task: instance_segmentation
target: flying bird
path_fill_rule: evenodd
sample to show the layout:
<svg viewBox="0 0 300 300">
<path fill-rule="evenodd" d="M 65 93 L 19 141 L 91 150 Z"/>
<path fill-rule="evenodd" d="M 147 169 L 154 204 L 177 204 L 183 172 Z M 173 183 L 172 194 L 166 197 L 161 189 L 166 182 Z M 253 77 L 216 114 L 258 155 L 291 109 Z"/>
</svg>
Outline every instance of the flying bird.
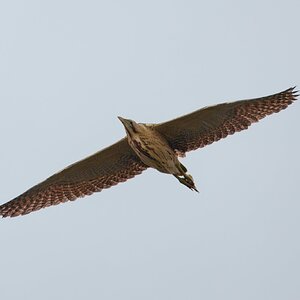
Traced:
<svg viewBox="0 0 300 300">
<path fill-rule="evenodd" d="M 171 174 L 182 184 L 192 190 L 197 191 L 194 181 L 191 175 L 187 173 L 187 169 L 177 158 L 184 156 L 186 152 L 203 147 L 237 132 L 248 128 L 252 123 L 257 122 L 268 115 L 279 112 L 295 101 L 298 95 L 294 87 L 279 93 L 264 97 L 227 103 L 206 107 L 167 122 L 156 124 L 150 124 L 138 123 L 132 120 L 118 117 L 124 126 L 127 136 L 114 144 L 86 158 L 71 165 L 31 188 L 12 200 L 0 206 L 0 216 L 5 217 L 13 217 L 26 214 L 53 205 L 86 196 L 125 181 L 141 173 L 149 167 L 156 169 L 163 173 Z"/>
</svg>

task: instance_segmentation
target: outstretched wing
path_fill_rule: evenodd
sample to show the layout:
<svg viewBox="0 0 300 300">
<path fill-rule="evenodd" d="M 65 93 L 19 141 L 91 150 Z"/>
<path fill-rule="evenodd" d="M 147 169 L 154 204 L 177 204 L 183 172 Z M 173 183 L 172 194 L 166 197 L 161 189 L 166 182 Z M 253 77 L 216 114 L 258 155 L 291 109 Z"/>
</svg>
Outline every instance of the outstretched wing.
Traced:
<svg viewBox="0 0 300 300">
<path fill-rule="evenodd" d="M 163 135 L 167 140 L 172 148 L 180 154 L 203 147 L 228 136 L 234 133 L 248 128 L 253 123 L 258 121 L 268 115 L 281 111 L 296 100 L 297 95 L 293 87 L 282 92 L 272 95 L 260 98 L 238 101 L 230 103 L 225 103 L 213 106 L 203 108 L 192 113 L 167 122 L 156 125 L 155 129 Z"/>
<path fill-rule="evenodd" d="M 93 155 L 73 164 L 45 180 L 14 199 L 0 206 L 0 213 L 3 217 L 23 215 L 42 208 L 83 197 L 110 187 L 133 177 L 139 174 L 147 168 L 136 155 L 127 142 L 127 137 L 112 145 Z"/>
</svg>

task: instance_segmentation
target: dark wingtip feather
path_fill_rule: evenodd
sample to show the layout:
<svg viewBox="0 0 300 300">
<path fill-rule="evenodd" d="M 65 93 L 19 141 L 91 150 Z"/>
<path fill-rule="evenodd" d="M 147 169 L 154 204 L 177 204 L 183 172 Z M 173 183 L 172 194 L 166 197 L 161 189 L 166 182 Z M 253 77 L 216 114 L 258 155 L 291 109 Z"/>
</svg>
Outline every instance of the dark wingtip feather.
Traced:
<svg viewBox="0 0 300 300">
<path fill-rule="evenodd" d="M 294 89 L 296 89 L 296 86 L 293 86 L 282 92 L 280 93 L 285 94 L 293 101 L 297 100 L 297 97 L 299 97 L 299 93 L 298 95 L 299 91 Z"/>
</svg>

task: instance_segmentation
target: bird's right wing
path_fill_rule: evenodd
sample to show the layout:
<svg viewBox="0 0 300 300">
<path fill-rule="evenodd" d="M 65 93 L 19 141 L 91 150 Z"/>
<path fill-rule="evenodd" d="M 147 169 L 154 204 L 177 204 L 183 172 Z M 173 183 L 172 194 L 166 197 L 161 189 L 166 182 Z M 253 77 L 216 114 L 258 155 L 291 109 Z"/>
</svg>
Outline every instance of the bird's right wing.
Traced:
<svg viewBox="0 0 300 300">
<path fill-rule="evenodd" d="M 139 174 L 147 168 L 137 156 L 127 142 L 127 137 L 112 145 L 80 161 L 73 164 L 45 180 L 14 199 L 0 206 L 0 215 L 4 217 L 12 217 L 27 214 L 45 207 L 58 204 L 70 200 L 74 200 L 79 197 L 83 197 L 110 187 L 133 177 Z"/>
<path fill-rule="evenodd" d="M 281 111 L 296 100 L 297 95 L 293 87 L 282 92 L 269 96 L 253 99 L 220 104 L 214 106 L 206 107 L 184 116 L 156 125 L 154 128 L 166 138 L 172 148 L 180 154 L 203 147 L 228 136 L 234 133 L 248 128 L 253 123 L 258 121 L 268 115 Z"/>
</svg>

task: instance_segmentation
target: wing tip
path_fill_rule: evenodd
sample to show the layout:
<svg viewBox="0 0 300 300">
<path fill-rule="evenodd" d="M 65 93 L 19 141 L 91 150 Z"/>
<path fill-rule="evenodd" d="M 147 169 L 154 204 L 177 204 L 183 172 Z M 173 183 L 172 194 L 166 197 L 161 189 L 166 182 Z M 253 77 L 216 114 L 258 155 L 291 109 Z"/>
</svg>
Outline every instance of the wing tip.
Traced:
<svg viewBox="0 0 300 300">
<path fill-rule="evenodd" d="M 285 95 L 286 98 L 292 101 L 296 101 L 298 99 L 299 95 L 299 91 L 297 89 L 296 91 L 296 86 L 293 86 L 285 90 L 280 93 L 281 94 Z"/>
<path fill-rule="evenodd" d="M 13 207 L 8 207 L 11 205 L 6 205 L 10 203 L 10 201 L 0 206 L 0 216 L 3 218 L 11 217 L 15 217 L 21 215 L 22 213 L 22 211 L 18 210 L 17 209 Z"/>
</svg>

